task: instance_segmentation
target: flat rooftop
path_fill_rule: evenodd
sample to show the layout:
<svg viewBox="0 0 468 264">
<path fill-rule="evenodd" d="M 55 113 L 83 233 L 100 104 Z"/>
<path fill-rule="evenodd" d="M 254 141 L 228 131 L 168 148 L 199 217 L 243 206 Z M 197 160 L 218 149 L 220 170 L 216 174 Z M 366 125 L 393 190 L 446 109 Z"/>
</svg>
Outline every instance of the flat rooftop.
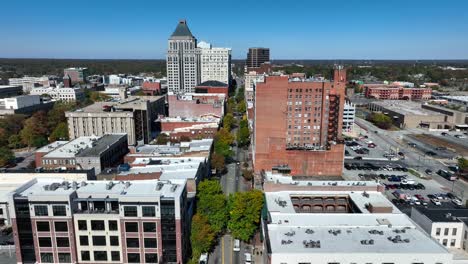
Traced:
<svg viewBox="0 0 468 264">
<path fill-rule="evenodd" d="M 412 115 L 427 116 L 431 116 L 442 115 L 442 114 L 422 108 L 420 103 L 415 102 L 411 101 L 397 100 L 384 100 L 382 101 L 375 101 L 370 104 L 372 104 L 380 106 L 388 110 L 389 110 L 405 115 L 411 114 Z"/>
<path fill-rule="evenodd" d="M 146 155 L 150 156 L 151 155 L 156 156 L 175 155 L 179 155 L 183 153 L 209 151 L 212 145 L 213 139 L 203 139 L 199 140 L 193 140 L 189 142 L 183 142 L 174 144 L 166 145 L 144 145 L 136 147 L 136 153 L 129 155 Z"/>
<path fill-rule="evenodd" d="M 36 179 L 29 183 L 29 186 L 23 190 L 19 190 L 19 196 L 27 196 L 30 201 L 44 201 L 44 199 L 68 199 L 72 193 L 76 193 L 78 198 L 117 198 L 119 199 L 141 201 L 142 197 L 146 201 L 155 199 L 159 197 L 176 197 L 180 196 L 185 186 L 185 180 L 162 181 L 154 180 L 147 180 L 127 182 L 121 181 L 95 181 L 69 182 L 62 179 L 46 179 Z"/>
<path fill-rule="evenodd" d="M 431 208 L 418 208 L 415 210 L 417 210 L 422 214 L 429 218 L 432 222 L 463 222 L 467 223 L 468 221 L 468 209 L 453 209 Z"/>
<path fill-rule="evenodd" d="M 464 95 L 466 96 L 442 96 L 442 98 L 447 99 L 460 101 L 466 103 L 468 103 L 468 96 Z"/>
<path fill-rule="evenodd" d="M 72 158 L 78 156 L 98 156 L 103 152 L 111 145 L 122 138 L 126 136 L 126 134 L 122 134 L 107 134 L 102 136 L 98 136 L 80 137 L 69 142 L 65 144 L 58 143 L 49 147 L 49 144 L 46 149 L 39 149 L 45 153 L 47 149 L 53 150 L 44 156 L 44 158 Z"/>
<path fill-rule="evenodd" d="M 55 141 L 43 147 L 42 147 L 35 151 L 41 153 L 46 153 L 50 152 L 55 149 L 68 143 L 70 141 Z"/>
<path fill-rule="evenodd" d="M 196 177 L 201 163 L 205 162 L 206 157 L 191 157 L 189 158 L 185 157 L 183 158 L 137 158 L 132 164 L 131 162 L 132 167 L 127 171 L 123 171 L 119 173 L 119 176 L 122 176 L 138 174 L 161 173 L 160 180 L 183 179 L 193 179 Z"/>
<path fill-rule="evenodd" d="M 104 151 L 108 149 L 109 146 L 122 139 L 122 138 L 127 136 L 127 134 L 123 133 L 115 133 L 113 134 L 106 134 L 101 137 L 97 140 L 95 145 L 90 148 L 86 148 L 81 151 L 77 156 L 82 157 L 93 156 L 97 156 L 104 152 Z"/>
<path fill-rule="evenodd" d="M 99 113 L 106 112 L 104 110 L 104 106 L 114 107 L 117 112 L 123 109 L 141 109 L 142 107 L 146 108 L 145 102 L 147 101 L 154 102 L 164 98 L 164 96 L 143 96 L 141 97 L 130 97 L 126 100 L 115 101 L 101 102 L 96 102 L 93 104 L 80 109 L 76 110 L 72 112 Z M 109 112 L 111 111 L 106 111 Z"/>
<path fill-rule="evenodd" d="M 216 123 L 220 122 L 221 118 L 213 115 L 205 115 L 207 116 L 199 117 L 164 117 L 159 119 L 159 121 L 164 122 L 168 122 L 166 123 L 173 122 L 201 122 L 212 123 Z"/>
<path fill-rule="evenodd" d="M 19 85 L 0 85 L 0 89 L 4 89 L 17 88 L 23 88 Z"/>
</svg>

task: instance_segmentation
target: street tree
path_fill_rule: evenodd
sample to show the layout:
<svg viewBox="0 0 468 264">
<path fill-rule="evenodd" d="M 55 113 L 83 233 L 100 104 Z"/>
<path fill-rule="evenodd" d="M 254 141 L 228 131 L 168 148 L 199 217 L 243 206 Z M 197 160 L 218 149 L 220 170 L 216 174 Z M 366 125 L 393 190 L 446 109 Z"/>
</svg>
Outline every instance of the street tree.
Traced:
<svg viewBox="0 0 468 264">
<path fill-rule="evenodd" d="M 208 252 L 212 247 L 215 241 L 216 234 L 211 227 L 208 221 L 207 217 L 200 214 L 196 214 L 192 217 L 191 232 L 190 237 L 192 249 L 192 255 L 193 259 L 198 259 L 200 255 L 204 252 Z"/>
<path fill-rule="evenodd" d="M 223 128 L 227 129 L 229 131 L 231 130 L 235 122 L 235 121 L 234 117 L 232 113 L 228 113 L 224 116 L 223 121 Z"/>
<path fill-rule="evenodd" d="M 214 153 L 213 153 L 211 157 L 211 166 L 218 171 L 223 171 L 225 167 L 225 158 L 222 154 Z"/>
<path fill-rule="evenodd" d="M 259 226 L 260 220 L 260 215 L 264 202 L 263 193 L 259 190 L 255 189 L 247 192 L 238 192 L 230 196 L 228 204 L 229 212 L 229 218 L 228 227 L 234 237 L 240 239 L 244 241 L 248 241 L 252 237 Z"/>
<path fill-rule="evenodd" d="M 66 122 L 61 122 L 56 125 L 49 138 L 49 141 L 52 142 L 59 140 L 68 140 L 69 138 L 68 130 L 68 126 Z"/>
<path fill-rule="evenodd" d="M 2 167 L 7 165 L 13 161 L 15 157 L 13 153 L 9 148 L 5 147 L 0 147 L 0 167 Z"/>
<path fill-rule="evenodd" d="M 213 231 L 218 234 L 225 228 L 228 217 L 226 205 L 227 204 L 226 197 L 223 193 L 221 186 L 218 181 L 214 180 L 205 180 L 199 183 L 197 190 L 197 197 L 198 201 L 197 206 L 197 213 L 207 217 L 208 221 L 211 226 Z"/>
</svg>

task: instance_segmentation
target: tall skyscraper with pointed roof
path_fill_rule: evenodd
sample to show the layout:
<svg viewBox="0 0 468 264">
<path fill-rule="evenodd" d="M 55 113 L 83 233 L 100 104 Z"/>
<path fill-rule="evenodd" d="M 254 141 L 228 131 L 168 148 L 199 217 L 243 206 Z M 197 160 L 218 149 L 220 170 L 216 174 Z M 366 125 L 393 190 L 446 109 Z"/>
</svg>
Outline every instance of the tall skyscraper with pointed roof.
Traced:
<svg viewBox="0 0 468 264">
<path fill-rule="evenodd" d="M 180 20 L 175 30 L 168 40 L 167 67 L 168 91 L 175 93 L 193 92 L 194 88 L 200 81 L 200 69 L 199 58 L 197 48 L 197 39 L 192 34 L 185 20 Z"/>
</svg>

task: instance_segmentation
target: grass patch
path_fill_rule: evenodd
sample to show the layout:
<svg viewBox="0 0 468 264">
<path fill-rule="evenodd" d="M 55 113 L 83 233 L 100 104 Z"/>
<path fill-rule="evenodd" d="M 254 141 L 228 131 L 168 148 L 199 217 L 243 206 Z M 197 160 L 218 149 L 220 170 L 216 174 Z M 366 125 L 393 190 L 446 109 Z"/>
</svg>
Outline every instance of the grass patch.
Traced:
<svg viewBox="0 0 468 264">
<path fill-rule="evenodd" d="M 419 178 L 423 179 L 427 179 L 428 177 L 425 175 L 411 168 L 410 169 L 409 167 L 408 172 L 411 174 Z"/>
</svg>

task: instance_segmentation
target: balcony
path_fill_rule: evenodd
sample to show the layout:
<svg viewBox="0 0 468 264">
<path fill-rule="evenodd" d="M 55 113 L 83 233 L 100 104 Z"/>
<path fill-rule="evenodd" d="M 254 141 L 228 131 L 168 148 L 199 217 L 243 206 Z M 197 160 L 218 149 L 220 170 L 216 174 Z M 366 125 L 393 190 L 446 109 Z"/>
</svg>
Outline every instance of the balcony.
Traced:
<svg viewBox="0 0 468 264">
<path fill-rule="evenodd" d="M 119 214 L 119 210 L 107 210 L 103 209 L 85 210 L 75 209 L 74 212 L 76 214 Z"/>
</svg>

